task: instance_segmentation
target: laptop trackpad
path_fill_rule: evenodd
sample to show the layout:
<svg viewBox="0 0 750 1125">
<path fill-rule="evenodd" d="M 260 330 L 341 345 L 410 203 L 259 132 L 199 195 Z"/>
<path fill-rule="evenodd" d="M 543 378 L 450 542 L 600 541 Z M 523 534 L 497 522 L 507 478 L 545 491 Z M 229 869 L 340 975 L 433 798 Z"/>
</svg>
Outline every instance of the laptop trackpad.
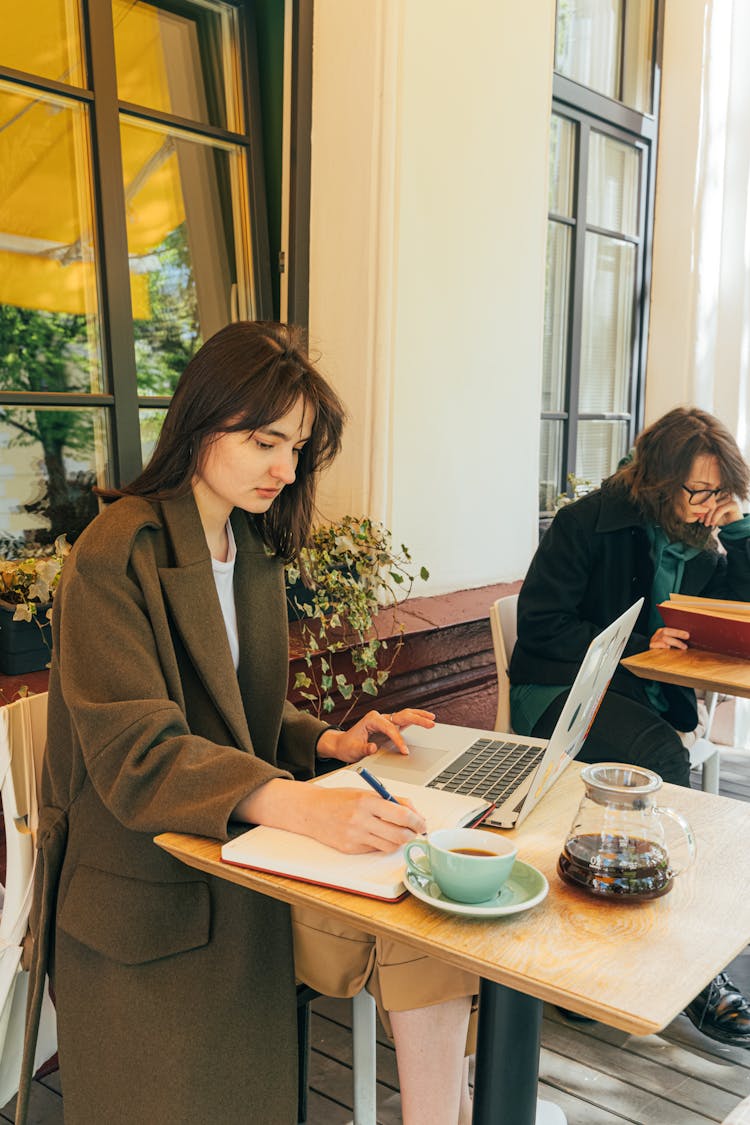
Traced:
<svg viewBox="0 0 750 1125">
<path fill-rule="evenodd" d="M 367 769 L 377 777 L 394 779 L 417 785 L 423 785 L 439 773 L 443 764 L 455 757 L 455 752 L 450 750 L 422 747 L 411 745 L 409 756 L 403 755 L 394 750 L 383 749 L 377 754 L 364 760 Z"/>
</svg>

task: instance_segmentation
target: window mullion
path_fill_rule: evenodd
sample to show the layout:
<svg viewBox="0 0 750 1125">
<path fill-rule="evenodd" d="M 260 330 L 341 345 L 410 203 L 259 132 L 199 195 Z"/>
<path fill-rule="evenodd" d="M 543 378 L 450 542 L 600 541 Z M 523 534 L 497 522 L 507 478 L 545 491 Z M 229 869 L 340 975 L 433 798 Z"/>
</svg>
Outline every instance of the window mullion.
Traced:
<svg viewBox="0 0 750 1125">
<path fill-rule="evenodd" d="M 136 372 L 130 288 L 123 174 L 120 138 L 114 39 L 110 6 L 94 0 L 88 6 L 89 51 L 92 84 L 97 98 L 92 122 L 94 178 L 97 188 L 103 319 L 103 347 L 109 387 L 116 398 L 111 421 L 115 484 L 127 483 L 141 471 L 141 461 Z"/>
<path fill-rule="evenodd" d="M 576 463 L 582 329 L 583 285 L 584 277 L 589 138 L 590 130 L 589 125 L 579 120 L 575 188 L 575 205 L 576 225 L 573 243 L 573 255 L 570 310 L 571 314 L 569 337 L 568 377 L 565 400 L 568 417 L 565 438 L 565 448 L 563 472 L 563 488 L 569 474 L 575 473 Z"/>
<path fill-rule="evenodd" d="M 650 245 L 653 220 L 652 195 L 654 184 L 653 152 L 647 147 L 641 152 L 641 167 L 640 195 L 643 203 L 639 226 L 639 241 L 636 264 L 636 279 L 637 283 L 635 327 L 630 403 L 631 411 L 630 439 L 631 445 L 643 423 L 642 419 L 646 365 L 649 318 L 650 270 L 651 255 Z"/>
</svg>

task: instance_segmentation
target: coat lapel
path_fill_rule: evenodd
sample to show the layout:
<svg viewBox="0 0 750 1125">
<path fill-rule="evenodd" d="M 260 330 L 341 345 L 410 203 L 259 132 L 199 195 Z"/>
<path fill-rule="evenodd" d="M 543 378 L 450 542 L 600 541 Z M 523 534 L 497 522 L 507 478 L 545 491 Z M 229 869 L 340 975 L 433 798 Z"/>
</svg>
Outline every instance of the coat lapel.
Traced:
<svg viewBox="0 0 750 1125">
<path fill-rule="evenodd" d="M 239 685 L 255 752 L 266 760 L 275 762 L 282 712 L 289 672 L 288 635 L 282 566 L 278 559 L 268 554 L 250 519 L 242 512 L 235 510 L 231 518 L 237 547 L 234 583 L 240 648 Z"/>
<path fill-rule="evenodd" d="M 247 750 L 252 748 L 244 707 L 231 655 L 213 574 L 210 555 L 197 508 L 191 493 L 186 496 L 162 502 L 162 511 L 172 550 L 173 566 L 159 567 L 159 574 L 165 598 L 182 641 L 207 690 L 235 738 L 237 746 Z"/>
</svg>

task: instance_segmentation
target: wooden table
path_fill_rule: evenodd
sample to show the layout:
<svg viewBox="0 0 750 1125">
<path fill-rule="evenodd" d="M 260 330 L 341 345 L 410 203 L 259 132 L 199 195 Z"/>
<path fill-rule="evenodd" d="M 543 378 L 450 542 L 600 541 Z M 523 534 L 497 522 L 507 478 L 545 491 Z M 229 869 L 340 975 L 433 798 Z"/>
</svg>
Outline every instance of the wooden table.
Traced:
<svg viewBox="0 0 750 1125">
<path fill-rule="evenodd" d="M 686 650 L 670 649 L 648 650 L 622 660 L 623 666 L 639 677 L 693 688 L 750 698 L 750 662 L 741 658 L 690 648 Z"/>
<path fill-rule="evenodd" d="M 397 904 L 381 903 L 355 895 L 221 864 L 219 842 L 175 834 L 158 835 L 156 842 L 174 856 L 193 867 L 289 903 L 314 906 L 359 928 L 400 939 L 428 954 L 476 973 L 482 978 L 474 1124 L 532 1125 L 535 1119 L 542 1001 L 549 1001 L 639 1036 L 663 1029 L 750 941 L 750 896 L 746 896 L 746 873 L 750 866 L 750 805 L 666 784 L 662 802 L 676 808 L 689 818 L 698 841 L 698 859 L 692 868 L 678 878 L 668 896 L 644 904 L 605 903 L 562 883 L 556 874 L 556 860 L 583 791 L 575 762 L 519 829 L 507 834 L 518 841 L 520 858 L 542 870 L 551 884 L 548 899 L 528 912 L 502 919 L 476 920 L 447 915 L 409 896 Z"/>
</svg>

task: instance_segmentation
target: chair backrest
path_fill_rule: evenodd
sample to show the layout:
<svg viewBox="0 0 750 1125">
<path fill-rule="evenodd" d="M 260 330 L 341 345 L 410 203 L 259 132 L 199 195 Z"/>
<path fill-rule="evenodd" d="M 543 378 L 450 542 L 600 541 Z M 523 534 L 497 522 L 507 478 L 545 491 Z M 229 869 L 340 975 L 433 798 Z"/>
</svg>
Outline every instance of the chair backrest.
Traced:
<svg viewBox="0 0 750 1125">
<path fill-rule="evenodd" d="M 6 842 L 6 882 L 0 922 L 0 1105 L 6 1104 L 18 1091 L 22 1065 L 25 1034 L 25 1015 L 30 973 L 24 969 L 24 946 L 32 897 L 42 765 L 46 743 L 47 693 L 26 697 L 0 708 L 0 781 Z M 33 1063 L 34 1070 L 53 1056 L 57 1048 L 56 1014 L 45 982 Z"/>
<path fill-rule="evenodd" d="M 46 739 L 47 692 L 24 697 L 0 709 L 0 777 L 6 845 L 6 880 L 2 914 L 0 918 L 0 938 L 16 944 L 25 934 L 30 902 L 34 865 L 40 782 Z"/>
<path fill-rule="evenodd" d="M 512 732 L 510 714 L 510 685 L 508 675 L 508 668 L 517 637 L 517 610 L 518 594 L 503 597 L 496 600 L 490 608 L 490 620 L 497 671 L 498 693 L 498 703 L 494 730 Z"/>
</svg>

